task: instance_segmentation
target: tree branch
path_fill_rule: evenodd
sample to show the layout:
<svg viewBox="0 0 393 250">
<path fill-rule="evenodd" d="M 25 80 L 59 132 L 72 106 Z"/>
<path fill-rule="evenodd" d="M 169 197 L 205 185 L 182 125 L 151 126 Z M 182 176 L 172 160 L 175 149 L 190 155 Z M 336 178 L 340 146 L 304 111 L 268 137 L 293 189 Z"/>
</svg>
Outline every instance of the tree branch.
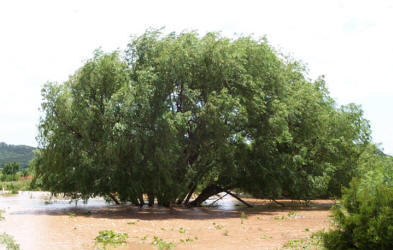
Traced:
<svg viewBox="0 0 393 250">
<path fill-rule="evenodd" d="M 246 202 L 236 195 L 232 193 L 228 190 L 225 190 L 226 193 L 232 196 L 244 204 L 248 207 L 253 207 L 252 205 Z"/>
</svg>

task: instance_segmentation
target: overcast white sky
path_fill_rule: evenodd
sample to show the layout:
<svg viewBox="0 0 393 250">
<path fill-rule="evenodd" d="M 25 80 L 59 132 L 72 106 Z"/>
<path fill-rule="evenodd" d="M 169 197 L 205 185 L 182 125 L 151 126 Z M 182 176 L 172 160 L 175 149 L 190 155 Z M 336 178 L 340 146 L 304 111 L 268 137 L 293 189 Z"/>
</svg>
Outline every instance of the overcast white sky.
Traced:
<svg viewBox="0 0 393 250">
<path fill-rule="evenodd" d="M 140 34 L 148 27 L 166 27 L 165 32 L 188 30 L 197 30 L 202 34 L 208 31 L 220 31 L 227 36 L 238 34 L 252 34 L 256 37 L 266 35 L 272 45 L 306 63 L 310 71 L 310 77 L 314 79 L 319 75 L 325 75 L 331 95 L 341 104 L 352 102 L 362 105 L 366 117 L 371 122 L 374 141 L 381 144 L 386 153 L 393 154 L 393 132 L 391 128 L 393 121 L 393 1 L 332 0 L 320 1 L 316 0 L 302 1 L 285 0 L 267 1 L 215 1 L 211 0 L 185 1 L 126 1 L 70 0 L 66 1 L 44 0 L 28 1 L 0 1 L 0 141 L 12 144 L 23 144 L 35 146 L 39 113 L 38 109 L 41 101 L 40 90 L 43 84 L 48 81 L 63 82 L 81 66 L 85 60 L 91 57 L 94 50 L 100 46 L 105 51 L 125 48 L 131 34 Z"/>
</svg>

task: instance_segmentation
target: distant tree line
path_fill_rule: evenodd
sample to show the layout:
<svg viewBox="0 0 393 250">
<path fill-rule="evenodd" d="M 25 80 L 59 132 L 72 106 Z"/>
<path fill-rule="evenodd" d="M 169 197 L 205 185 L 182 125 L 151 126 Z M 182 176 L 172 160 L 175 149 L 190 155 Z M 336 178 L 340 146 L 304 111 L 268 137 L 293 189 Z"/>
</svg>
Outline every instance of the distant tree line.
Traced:
<svg viewBox="0 0 393 250">
<path fill-rule="evenodd" d="M 17 162 L 9 162 L 2 165 L 1 170 L 1 175 L 0 180 L 3 181 L 13 181 L 17 180 L 17 173 L 19 172 L 20 168 L 20 164 Z"/>
</svg>

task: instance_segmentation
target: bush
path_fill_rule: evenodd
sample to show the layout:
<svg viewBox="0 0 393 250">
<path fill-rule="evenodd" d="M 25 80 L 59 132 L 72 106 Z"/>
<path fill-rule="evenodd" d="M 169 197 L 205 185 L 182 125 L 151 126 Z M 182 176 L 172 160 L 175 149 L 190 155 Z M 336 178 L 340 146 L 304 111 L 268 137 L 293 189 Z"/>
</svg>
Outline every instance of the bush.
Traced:
<svg viewBox="0 0 393 250">
<path fill-rule="evenodd" d="M 393 177 L 392 160 L 386 156 L 372 156 L 372 159 L 368 160 L 360 172 L 359 177 L 352 180 L 349 188 L 345 189 L 341 204 L 333 209 L 337 229 L 323 234 L 323 239 L 325 246 L 329 249 L 393 249 Z M 374 160 L 373 164 L 369 160 Z"/>
</svg>

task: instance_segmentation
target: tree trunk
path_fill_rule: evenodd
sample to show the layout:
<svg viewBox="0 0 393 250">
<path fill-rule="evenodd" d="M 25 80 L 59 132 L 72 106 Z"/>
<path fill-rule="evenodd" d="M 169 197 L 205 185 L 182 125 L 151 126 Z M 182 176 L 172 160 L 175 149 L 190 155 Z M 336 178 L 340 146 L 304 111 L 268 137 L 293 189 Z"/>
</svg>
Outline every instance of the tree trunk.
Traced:
<svg viewBox="0 0 393 250">
<path fill-rule="evenodd" d="M 155 200 L 154 194 L 150 193 L 148 193 L 148 206 L 150 207 L 154 205 L 154 198 Z"/>
<path fill-rule="evenodd" d="M 177 200 L 176 203 L 178 205 L 182 204 L 186 197 L 187 193 L 182 194 Z"/>
<path fill-rule="evenodd" d="M 145 203 L 144 204 L 143 194 L 140 194 L 139 199 L 138 197 L 139 205 L 141 208 Z"/>
<path fill-rule="evenodd" d="M 134 197 L 131 197 L 131 201 L 133 205 L 140 206 L 138 199 Z"/>
<path fill-rule="evenodd" d="M 116 198 L 114 194 L 110 193 L 107 195 L 114 201 L 116 205 L 119 205 L 120 203 L 117 198 Z"/>
<path fill-rule="evenodd" d="M 192 195 L 197 187 L 196 183 L 195 185 L 193 185 L 184 202 L 185 205 L 188 205 L 190 199 Z"/>
<path fill-rule="evenodd" d="M 201 206 L 202 203 L 210 197 L 226 190 L 214 184 L 210 184 L 212 185 L 207 186 L 199 195 L 196 199 L 189 203 L 188 204 L 189 207 L 192 207 Z"/>
</svg>

